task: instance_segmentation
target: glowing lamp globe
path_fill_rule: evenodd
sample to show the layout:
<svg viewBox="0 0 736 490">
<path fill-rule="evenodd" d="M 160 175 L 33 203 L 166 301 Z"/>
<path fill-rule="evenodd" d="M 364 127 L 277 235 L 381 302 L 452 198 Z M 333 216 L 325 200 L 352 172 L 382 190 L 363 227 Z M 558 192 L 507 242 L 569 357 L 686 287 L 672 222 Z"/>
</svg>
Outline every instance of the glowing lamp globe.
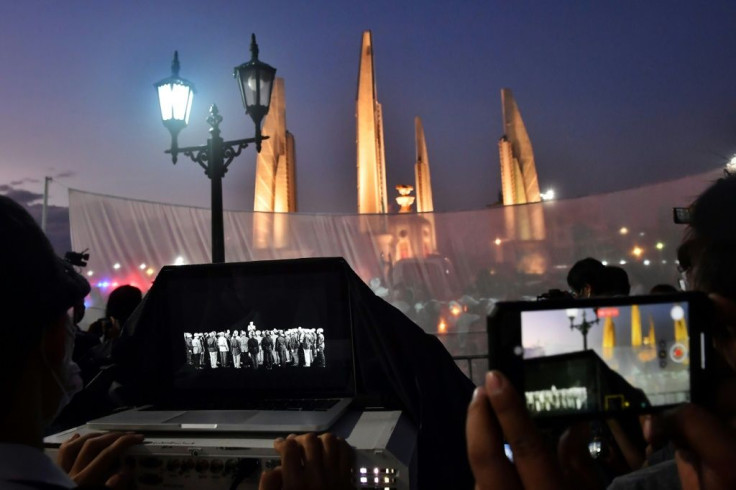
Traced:
<svg viewBox="0 0 736 490">
<path fill-rule="evenodd" d="M 685 316 L 685 312 L 682 306 L 678 305 L 676 305 L 671 308 L 670 314 L 671 318 L 675 321 L 682 320 Z"/>
<path fill-rule="evenodd" d="M 154 84 L 158 95 L 162 120 L 165 127 L 170 131 L 172 139 L 171 147 L 172 153 L 172 160 L 175 164 L 177 160 L 176 150 L 178 146 L 178 133 L 188 125 L 195 89 L 193 84 L 179 76 L 180 65 L 177 51 L 175 51 L 171 67 L 172 75 Z"/>
<path fill-rule="evenodd" d="M 240 89 L 242 101 L 247 114 L 251 117 L 256 127 L 256 146 L 259 153 L 261 148 L 261 122 L 269 110 L 273 85 L 276 69 L 258 59 L 259 50 L 256 41 L 255 34 L 252 34 L 251 43 L 251 60 L 234 68 L 234 76 L 237 80 Z"/>
<path fill-rule="evenodd" d="M 732 175 L 736 174 L 736 156 L 735 154 L 726 165 L 725 171 L 727 175 Z"/>
</svg>

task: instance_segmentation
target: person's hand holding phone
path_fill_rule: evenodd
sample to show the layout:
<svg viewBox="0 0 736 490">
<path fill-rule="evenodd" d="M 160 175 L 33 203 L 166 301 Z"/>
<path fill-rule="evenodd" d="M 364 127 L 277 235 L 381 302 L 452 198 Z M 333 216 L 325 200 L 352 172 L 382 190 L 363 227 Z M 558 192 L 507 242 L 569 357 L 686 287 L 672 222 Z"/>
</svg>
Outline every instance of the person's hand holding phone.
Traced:
<svg viewBox="0 0 736 490">
<path fill-rule="evenodd" d="M 491 371 L 486 376 L 484 387 L 477 387 L 468 409 L 466 432 L 469 459 L 476 483 L 476 490 L 559 490 L 564 488 L 562 477 L 552 452 L 547 448 L 541 435 L 536 428 L 522 400 L 506 377 L 497 371 Z M 504 449 L 504 438 L 510 445 L 515 458 L 513 464 L 507 459 Z"/>
</svg>

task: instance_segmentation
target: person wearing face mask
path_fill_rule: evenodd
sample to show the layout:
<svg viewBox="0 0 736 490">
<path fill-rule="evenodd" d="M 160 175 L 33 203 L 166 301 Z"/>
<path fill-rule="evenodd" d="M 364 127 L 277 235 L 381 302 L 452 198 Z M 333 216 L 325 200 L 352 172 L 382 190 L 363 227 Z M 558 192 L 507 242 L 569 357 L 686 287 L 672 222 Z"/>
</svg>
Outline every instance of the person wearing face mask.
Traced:
<svg viewBox="0 0 736 490">
<path fill-rule="evenodd" d="M 0 336 L 13 347 L 0 356 L 0 389 L 3 395 L 0 405 L 0 488 L 12 490 L 33 489 L 55 490 L 59 489 L 109 486 L 118 487 L 127 483 L 124 474 L 117 474 L 114 468 L 123 452 L 133 445 L 143 441 L 140 435 L 112 433 L 75 436 L 60 448 L 58 466 L 43 453 L 43 433 L 52 420 L 82 386 L 78 368 L 72 360 L 75 331 L 68 311 L 88 294 L 90 287 L 86 280 L 74 271 L 73 267 L 56 256 L 48 240 L 28 212 L 8 197 L 0 196 L 0 309 L 4 317 L 0 324 Z"/>
</svg>

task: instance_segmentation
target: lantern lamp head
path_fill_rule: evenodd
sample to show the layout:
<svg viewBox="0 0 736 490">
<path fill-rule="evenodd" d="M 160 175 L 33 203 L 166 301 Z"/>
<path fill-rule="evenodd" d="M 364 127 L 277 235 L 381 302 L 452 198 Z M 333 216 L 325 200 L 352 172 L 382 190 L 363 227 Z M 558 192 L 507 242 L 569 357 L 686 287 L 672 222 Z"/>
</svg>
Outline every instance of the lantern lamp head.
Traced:
<svg viewBox="0 0 736 490">
<path fill-rule="evenodd" d="M 163 124 L 170 131 L 172 139 L 171 150 L 173 163 L 176 163 L 176 151 L 178 147 L 177 137 L 179 132 L 188 125 L 194 95 L 196 91 L 193 83 L 179 76 L 180 65 L 177 51 L 175 51 L 171 67 L 172 75 L 154 84 L 157 91 Z"/>
<path fill-rule="evenodd" d="M 251 117 L 256 127 L 256 145 L 259 152 L 261 148 L 261 124 L 263 119 L 268 112 L 271 99 L 271 94 L 275 77 L 276 69 L 258 59 L 259 50 L 256 41 L 255 34 L 252 34 L 251 43 L 251 60 L 234 68 L 233 75 L 237 80 L 241 94 L 242 101 L 247 114 Z"/>
</svg>

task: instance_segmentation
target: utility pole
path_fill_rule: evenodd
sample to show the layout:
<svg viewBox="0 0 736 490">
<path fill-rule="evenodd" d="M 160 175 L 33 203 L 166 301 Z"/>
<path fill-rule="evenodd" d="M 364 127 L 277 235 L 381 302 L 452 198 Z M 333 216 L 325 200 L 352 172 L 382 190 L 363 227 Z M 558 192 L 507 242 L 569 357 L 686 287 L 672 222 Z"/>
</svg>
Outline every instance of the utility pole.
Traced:
<svg viewBox="0 0 736 490">
<path fill-rule="evenodd" d="M 49 188 L 49 184 L 52 180 L 52 177 L 45 177 L 43 205 L 41 220 L 41 228 L 44 233 L 46 232 L 47 214 L 48 200 Z"/>
</svg>

